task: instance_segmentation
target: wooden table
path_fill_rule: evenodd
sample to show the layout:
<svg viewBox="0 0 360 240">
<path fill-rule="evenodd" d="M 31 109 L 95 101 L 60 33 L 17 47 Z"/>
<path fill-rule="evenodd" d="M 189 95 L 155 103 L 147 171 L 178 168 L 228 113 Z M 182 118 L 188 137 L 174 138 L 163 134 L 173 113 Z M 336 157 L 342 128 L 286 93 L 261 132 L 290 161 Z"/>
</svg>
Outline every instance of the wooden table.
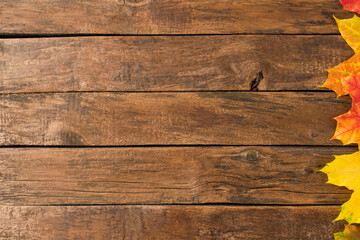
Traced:
<svg viewBox="0 0 360 240">
<path fill-rule="evenodd" d="M 343 229 L 343 222 L 332 222 L 339 212 L 340 205 L 350 197 L 350 191 L 325 184 L 327 176 L 317 171 L 334 157 L 330 155 L 355 152 L 355 147 L 342 147 L 339 141 L 329 141 L 337 124 L 332 118 L 349 110 L 351 101 L 348 97 L 336 98 L 335 94 L 316 87 L 326 80 L 326 70 L 349 58 L 353 53 L 340 36 L 332 16 L 346 18 L 353 15 L 342 10 L 337 0 L 96 0 L 34 0 L 0 1 L 0 145 L 0 239 L 60 240 L 65 239 L 252 239 L 332 239 L 332 233 Z"/>
</svg>

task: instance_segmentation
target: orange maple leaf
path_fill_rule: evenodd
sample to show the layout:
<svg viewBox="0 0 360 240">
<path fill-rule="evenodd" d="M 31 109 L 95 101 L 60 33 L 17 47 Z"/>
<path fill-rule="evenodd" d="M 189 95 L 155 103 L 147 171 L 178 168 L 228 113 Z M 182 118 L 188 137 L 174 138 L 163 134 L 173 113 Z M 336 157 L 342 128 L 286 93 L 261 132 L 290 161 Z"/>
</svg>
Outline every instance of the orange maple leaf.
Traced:
<svg viewBox="0 0 360 240">
<path fill-rule="evenodd" d="M 345 229 L 344 232 L 342 232 L 334 234 L 335 238 L 335 240 L 360 240 L 360 230 L 359 226 L 349 225 L 345 225 Z"/>
<path fill-rule="evenodd" d="M 344 143 L 342 144 L 360 143 L 360 75 L 353 74 L 345 78 L 342 78 L 342 84 L 346 92 L 348 92 L 353 101 L 351 110 L 346 113 L 335 118 L 337 121 L 337 127 L 334 135 L 332 139 L 336 139 L 340 140 Z"/>
<path fill-rule="evenodd" d="M 355 54 L 355 55 L 346 61 L 335 67 L 328 70 L 328 77 L 327 81 L 320 87 L 325 87 L 332 90 L 336 92 L 338 96 L 346 95 L 348 92 L 344 89 L 341 78 L 347 78 L 350 74 L 355 73 L 360 73 L 360 54 Z"/>
</svg>

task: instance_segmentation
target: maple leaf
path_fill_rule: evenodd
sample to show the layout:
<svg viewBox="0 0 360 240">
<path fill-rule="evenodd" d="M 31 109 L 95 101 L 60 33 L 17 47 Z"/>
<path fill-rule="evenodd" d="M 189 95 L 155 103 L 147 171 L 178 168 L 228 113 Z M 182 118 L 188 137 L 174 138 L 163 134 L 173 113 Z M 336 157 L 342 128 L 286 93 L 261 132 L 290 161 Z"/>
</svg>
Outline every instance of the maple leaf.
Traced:
<svg viewBox="0 0 360 240">
<path fill-rule="evenodd" d="M 339 215 L 335 220 L 340 220 L 345 219 L 349 224 L 356 223 L 360 223 L 360 151 L 352 154 L 348 155 L 335 156 L 335 160 L 333 162 L 329 163 L 322 169 L 320 171 L 328 175 L 328 183 L 334 184 L 334 185 L 347 187 L 349 189 L 354 191 L 349 201 L 348 201 L 341 206 L 341 211 Z"/>
<path fill-rule="evenodd" d="M 344 145 L 354 143 L 360 143 L 360 75 L 353 75 L 353 74 L 342 80 L 342 83 L 344 88 L 349 94 L 353 101 L 351 110 L 346 113 L 335 118 L 337 125 L 335 133 L 332 139 L 337 139 L 342 141 Z"/>
<path fill-rule="evenodd" d="M 335 238 L 335 240 L 360 240 L 360 229 L 358 226 L 352 225 L 345 225 L 345 230 L 342 232 L 341 232 L 334 234 Z"/>
<path fill-rule="evenodd" d="M 354 14 L 353 18 L 347 19 L 338 19 L 334 17 L 338 25 L 340 33 L 349 46 L 356 52 L 358 52 L 360 45 L 360 18 Z"/>
<path fill-rule="evenodd" d="M 360 147 L 360 18 L 355 15 L 353 18 L 341 20 L 335 18 L 341 34 L 347 43 L 354 51 L 355 55 L 348 60 L 335 67 L 328 70 L 328 80 L 320 87 L 326 87 L 335 91 L 338 97 L 342 95 L 349 94 L 352 99 L 352 107 L 349 112 L 335 118 L 337 122 L 336 130 L 332 139 L 340 139 L 344 144 L 357 143 Z M 350 199 L 341 206 L 341 211 L 339 215 L 335 220 L 346 220 L 350 225 L 345 225 L 345 231 L 334 234 L 336 240 L 360 240 L 360 227 L 352 225 L 354 223 L 360 223 L 360 151 L 349 155 L 335 156 L 335 160 L 320 170 L 328 175 L 328 183 L 340 186 L 344 186 L 353 191 Z M 360 0 L 339 0 L 345 9 L 355 12 L 360 13 Z"/>
<path fill-rule="evenodd" d="M 336 92 L 338 96 L 346 95 L 348 92 L 344 89 L 341 78 L 345 78 L 350 75 L 350 74 L 359 72 L 360 74 L 360 52 L 359 54 L 355 54 L 353 57 L 339 65 L 333 68 L 327 70 L 328 72 L 328 78 L 326 82 L 322 85 L 319 87 L 325 87 L 332 90 Z"/>
<path fill-rule="evenodd" d="M 325 87 L 332 90 L 336 92 L 339 97 L 348 93 L 344 87 L 343 88 L 342 79 L 347 77 L 352 74 L 360 73 L 360 18 L 356 16 L 352 17 L 354 18 L 341 20 L 335 18 L 341 34 L 350 47 L 355 51 L 355 55 L 351 58 L 335 67 L 327 70 L 329 74 L 328 73 L 328 78 L 326 82 L 319 87 Z"/>
<path fill-rule="evenodd" d="M 360 13 L 360 1 L 358 0 L 340 0 L 340 1 L 346 11 L 347 10 L 354 12 Z"/>
</svg>

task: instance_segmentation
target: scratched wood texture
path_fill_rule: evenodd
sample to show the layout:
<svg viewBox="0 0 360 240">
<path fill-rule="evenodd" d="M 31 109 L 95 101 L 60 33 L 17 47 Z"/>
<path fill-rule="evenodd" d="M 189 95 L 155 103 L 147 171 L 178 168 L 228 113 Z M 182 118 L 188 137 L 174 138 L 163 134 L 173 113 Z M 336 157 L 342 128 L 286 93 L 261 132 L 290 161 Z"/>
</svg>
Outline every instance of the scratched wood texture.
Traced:
<svg viewBox="0 0 360 240">
<path fill-rule="evenodd" d="M 0 40 L 0 93 L 27 92 L 101 91 L 198 91 L 221 90 L 268 90 L 272 91 L 287 90 L 320 90 L 317 86 L 323 83 L 327 76 L 326 70 L 350 58 L 353 52 L 344 42 L 340 36 L 288 36 L 283 35 L 267 36 L 262 35 L 247 36 L 162 36 L 88 37 L 9 39 Z"/>
<path fill-rule="evenodd" d="M 337 99 L 335 93 L 325 92 L 244 92 L 138 93 L 115 93 L 103 92 L 101 93 L 51 93 L 29 94 L 3 94 L 0 98 L 0 115 L 1 123 L 0 144 L 10 146 L 39 145 L 102 146 L 159 145 L 340 145 L 341 141 L 330 141 L 337 123 L 332 118 L 348 111 L 351 104 L 349 98 Z"/>
<path fill-rule="evenodd" d="M 342 62 L 354 54 L 339 35 L 333 16 L 348 18 L 354 14 L 343 11 L 338 0 L 253 0 L 245 1 L 223 0 L 98 0 L 68 1 L 52 0 L 0 0 L 0 239 L 67 240 L 116 239 L 187 239 L 270 239 L 333 239 L 332 233 L 343 229 L 343 222 L 333 222 L 343 202 L 350 198 L 351 191 L 326 184 L 326 176 L 318 171 L 336 155 L 356 152 L 356 147 L 342 147 L 340 142 L 330 140 L 337 124 L 332 118 L 348 111 L 351 104 L 349 97 L 336 98 L 335 94 L 316 87 L 326 80 L 326 70 Z"/>
<path fill-rule="evenodd" d="M 88 149 L 68 148 L 20 148 L 0 149 L 0 205 L 7 205 L 114 204 L 191 204 L 220 203 L 297 205 L 312 204 L 340 204 L 350 198 L 350 191 L 325 184 L 326 176 L 317 170 L 325 164 L 333 159 L 331 155 L 349 154 L 355 152 L 357 148 L 299 147 L 156 147 L 152 148 L 92 148 Z"/>
<path fill-rule="evenodd" d="M 12 1 L 2 0 L 0 4 L 1 13 L 0 18 L 0 28 L 4 34 L 71 34 L 75 33 L 90 34 L 211 34 L 260 33 L 275 34 L 294 33 L 298 34 L 325 33 L 329 34 L 337 32 L 332 15 L 336 14 L 341 17 L 352 15 L 343 11 L 340 4 L 337 0 L 258 0 L 241 1 L 225 0 L 139 0 L 90 0 L 80 1 L 70 0 L 66 1 L 40 0 L 31 1 L 23 0 Z"/>
<path fill-rule="evenodd" d="M 158 239 L 162 240 L 171 239 L 177 240 L 192 239 L 257 239 L 302 240 L 306 239 L 327 240 L 333 239 L 331 232 L 338 231 L 342 228 L 343 222 L 331 222 L 336 216 L 340 208 L 332 206 L 328 207 L 273 207 L 191 206 L 44 206 L 40 207 L 0 206 L 0 237 L 11 240 L 20 239 L 43 240 L 52 239 L 56 240 L 65 239 Z"/>
</svg>

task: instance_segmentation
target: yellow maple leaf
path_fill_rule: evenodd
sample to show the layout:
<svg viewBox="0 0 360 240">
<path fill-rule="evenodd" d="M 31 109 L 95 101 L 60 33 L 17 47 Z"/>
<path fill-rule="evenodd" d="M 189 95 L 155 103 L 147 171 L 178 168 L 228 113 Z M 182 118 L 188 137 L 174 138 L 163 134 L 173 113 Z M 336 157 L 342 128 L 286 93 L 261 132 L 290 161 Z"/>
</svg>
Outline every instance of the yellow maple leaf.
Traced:
<svg viewBox="0 0 360 240">
<path fill-rule="evenodd" d="M 355 55 L 351 58 L 335 67 L 327 70 L 329 74 L 328 73 L 328 78 L 326 82 L 319 87 L 325 87 L 330 89 L 336 92 L 338 96 L 344 95 L 348 93 L 344 88 L 342 84 L 342 78 L 346 78 L 351 74 L 355 74 L 360 73 L 360 18 L 355 15 L 352 19 L 345 19 L 341 20 L 336 18 L 335 19 L 337 23 L 341 34 L 350 47 L 355 51 Z"/>
<path fill-rule="evenodd" d="M 341 211 L 339 215 L 335 220 L 340 220 L 345 219 L 349 224 L 356 223 L 360 223 L 360 151 L 352 154 L 348 155 L 335 156 L 335 160 L 333 162 L 329 163 L 322 169 L 320 171 L 328 175 L 328 183 L 334 184 L 334 185 L 347 187 L 349 189 L 354 191 L 349 201 L 341 206 Z"/>
<path fill-rule="evenodd" d="M 335 16 L 335 19 L 338 25 L 340 33 L 349 46 L 357 53 L 360 46 L 360 17 L 354 15 L 353 18 L 347 19 L 337 19 Z"/>
</svg>

